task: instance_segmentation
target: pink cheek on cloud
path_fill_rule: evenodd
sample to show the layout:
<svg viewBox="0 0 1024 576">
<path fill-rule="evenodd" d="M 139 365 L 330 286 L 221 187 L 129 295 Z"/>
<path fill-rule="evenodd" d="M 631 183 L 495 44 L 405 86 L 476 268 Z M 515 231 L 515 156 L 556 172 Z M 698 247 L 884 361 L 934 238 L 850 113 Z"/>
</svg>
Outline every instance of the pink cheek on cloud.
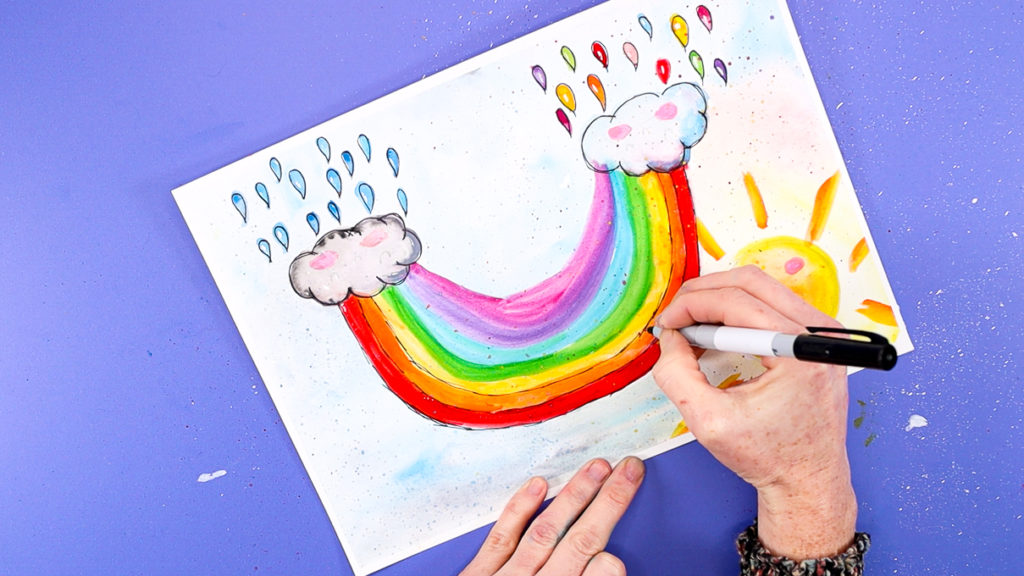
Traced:
<svg viewBox="0 0 1024 576">
<path fill-rule="evenodd" d="M 669 102 L 662 105 L 655 113 L 656 118 L 663 120 L 670 120 L 676 117 L 678 110 L 677 106 L 670 102 Z"/>
<path fill-rule="evenodd" d="M 387 238 L 387 231 L 377 229 L 365 237 L 360 242 L 360 246 L 371 247 L 377 246 Z"/>
<path fill-rule="evenodd" d="M 337 259 L 338 255 L 336 252 L 327 250 L 316 256 L 310 263 L 310 267 L 316 270 L 323 270 L 331 267 Z"/>
<path fill-rule="evenodd" d="M 798 257 L 794 257 L 787 261 L 784 266 L 786 273 L 790 275 L 793 275 L 799 272 L 805 266 L 805 262 L 802 258 Z"/>
<path fill-rule="evenodd" d="M 614 140 L 619 141 L 627 137 L 631 132 L 632 128 L 628 125 L 623 124 L 623 125 L 614 126 L 608 130 L 608 134 L 610 138 Z"/>
</svg>

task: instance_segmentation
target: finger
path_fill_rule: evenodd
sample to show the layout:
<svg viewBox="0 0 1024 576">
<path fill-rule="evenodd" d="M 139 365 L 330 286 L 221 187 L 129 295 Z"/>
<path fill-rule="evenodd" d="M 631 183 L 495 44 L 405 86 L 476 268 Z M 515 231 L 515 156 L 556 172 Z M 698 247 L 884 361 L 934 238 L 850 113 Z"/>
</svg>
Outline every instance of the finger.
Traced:
<svg viewBox="0 0 1024 576">
<path fill-rule="evenodd" d="M 515 551 L 505 566 L 505 571 L 511 574 L 535 574 L 548 559 L 570 526 L 590 504 L 611 472 L 611 467 L 604 459 L 596 459 L 587 463 L 578 471 L 546 509 L 531 523 Z"/>
<path fill-rule="evenodd" d="M 537 477 L 531 479 L 515 493 L 506 506 L 484 541 L 478 553 L 466 568 L 461 572 L 459 576 L 492 576 L 505 564 L 514 552 L 529 521 L 542 504 L 547 491 L 547 485 L 544 479 Z"/>
<path fill-rule="evenodd" d="M 595 557 L 603 551 L 614 528 L 632 501 L 643 479 L 645 470 L 643 462 L 636 457 L 629 457 L 620 462 L 603 485 L 597 495 L 575 523 L 571 527 L 557 546 L 540 574 L 549 575 L 581 574 Z"/>
<path fill-rule="evenodd" d="M 700 368 L 694 348 L 690 346 L 684 337 L 674 330 L 663 330 L 660 339 L 661 354 L 652 370 L 652 377 L 665 394 L 674 404 L 688 423 L 696 416 L 694 410 L 698 407 L 704 410 L 713 411 L 719 404 L 721 391 L 710 384 Z"/>
<path fill-rule="evenodd" d="M 607 552 L 601 552 L 592 559 L 583 572 L 581 576 L 626 576 L 627 574 L 625 565 L 619 558 Z"/>
<path fill-rule="evenodd" d="M 754 265 L 749 265 L 722 272 L 714 273 L 692 279 L 682 286 L 680 292 L 717 289 L 732 286 L 741 287 L 750 294 L 765 302 L 770 302 L 777 311 L 801 326 L 813 326 L 842 327 L 837 321 L 807 302 L 792 290 Z"/>
<path fill-rule="evenodd" d="M 773 305 L 753 295 L 740 286 L 731 285 L 718 288 L 697 290 L 692 289 L 679 293 L 659 317 L 658 322 L 664 328 L 679 328 L 699 323 L 766 329 L 794 333 L 803 331 L 803 326 L 778 311 Z"/>
</svg>

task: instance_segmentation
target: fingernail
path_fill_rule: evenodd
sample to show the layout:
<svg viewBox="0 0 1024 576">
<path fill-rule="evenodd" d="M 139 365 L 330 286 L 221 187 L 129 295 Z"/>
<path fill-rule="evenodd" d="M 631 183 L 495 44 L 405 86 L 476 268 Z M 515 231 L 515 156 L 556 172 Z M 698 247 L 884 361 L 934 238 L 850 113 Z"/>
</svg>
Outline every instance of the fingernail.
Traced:
<svg viewBox="0 0 1024 576">
<path fill-rule="evenodd" d="M 600 460 L 594 460 L 587 467 L 586 473 L 593 481 L 602 482 L 607 478 L 609 472 Z"/>
<path fill-rule="evenodd" d="M 637 458 L 631 457 L 626 460 L 624 467 L 624 473 L 626 477 L 630 482 L 635 483 L 639 482 L 643 478 L 645 471 L 645 467 L 642 461 Z"/>
<path fill-rule="evenodd" d="M 542 478 L 536 477 L 532 477 L 528 482 L 526 487 L 527 493 L 533 496 L 538 496 L 545 492 L 545 482 Z"/>
</svg>

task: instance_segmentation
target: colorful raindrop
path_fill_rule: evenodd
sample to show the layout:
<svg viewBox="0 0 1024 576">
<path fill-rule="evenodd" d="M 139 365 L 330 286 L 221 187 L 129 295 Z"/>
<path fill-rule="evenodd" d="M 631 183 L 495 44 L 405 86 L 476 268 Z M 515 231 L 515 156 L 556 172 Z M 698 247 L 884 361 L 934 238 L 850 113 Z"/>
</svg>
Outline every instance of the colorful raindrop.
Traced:
<svg viewBox="0 0 1024 576">
<path fill-rule="evenodd" d="M 287 251 L 289 246 L 289 235 L 285 227 L 281 224 L 277 224 L 273 229 L 273 233 L 276 239 L 281 246 Z"/>
<path fill-rule="evenodd" d="M 268 189 L 262 182 L 258 182 L 255 186 L 256 193 L 264 202 L 269 209 L 270 206 L 270 202 Z"/>
<path fill-rule="evenodd" d="M 341 155 L 344 164 L 350 176 L 354 175 L 354 159 L 352 155 L 349 151 L 343 151 Z"/>
<path fill-rule="evenodd" d="M 608 68 L 608 63 L 609 63 L 607 50 L 602 42 L 595 41 L 592 45 L 592 52 L 594 56 L 602 65 L 607 70 Z"/>
<path fill-rule="evenodd" d="M 535 80 L 542 89 L 542 90 L 546 92 L 547 81 L 546 74 L 542 67 L 538 65 L 532 66 L 532 75 Z"/>
<path fill-rule="evenodd" d="M 703 24 L 709 32 L 712 30 L 712 17 L 709 9 L 705 5 L 700 5 L 697 9 L 697 13 L 698 17 Z"/>
<path fill-rule="evenodd" d="M 278 182 L 280 182 L 282 178 L 282 169 L 281 165 L 279 161 L 276 157 L 272 157 L 269 162 L 270 167 Z"/>
<path fill-rule="evenodd" d="M 326 173 L 326 178 L 327 180 L 340 198 L 342 191 L 342 184 L 339 173 L 333 168 L 329 168 Z"/>
<path fill-rule="evenodd" d="M 262 238 L 257 240 L 257 244 L 259 251 L 265 255 L 268 260 L 268 262 L 272 262 L 271 253 L 271 247 L 268 241 Z"/>
<path fill-rule="evenodd" d="M 236 192 L 231 195 L 231 200 L 234 206 L 243 218 L 243 222 L 246 223 L 247 221 L 247 209 L 245 199 L 240 193 Z"/>
<path fill-rule="evenodd" d="M 329 201 L 327 205 L 328 210 L 333 217 L 340 223 L 340 211 L 337 205 L 334 201 Z"/>
<path fill-rule="evenodd" d="M 397 177 L 399 172 L 399 157 L 397 153 L 394 148 L 388 148 L 386 154 L 388 162 L 392 169 L 395 177 Z"/>
<path fill-rule="evenodd" d="M 671 18 L 671 27 L 675 36 L 684 48 L 688 47 L 689 39 L 689 30 L 687 22 L 684 18 L 677 14 Z"/>
<path fill-rule="evenodd" d="M 371 161 L 371 147 L 370 142 L 367 136 L 363 134 L 360 134 L 357 139 L 358 145 L 367 161 Z"/>
<path fill-rule="evenodd" d="M 364 182 L 360 182 L 357 186 L 356 190 L 357 196 L 358 196 L 369 213 L 372 213 L 373 208 L 375 201 L 375 197 L 373 189 L 370 185 Z"/>
<path fill-rule="evenodd" d="M 689 54 L 689 58 L 691 65 L 694 69 L 700 76 L 703 81 L 704 75 L 704 66 L 702 57 L 693 49 Z"/>
<path fill-rule="evenodd" d="M 306 185 L 304 177 L 299 170 L 293 169 L 289 171 L 289 179 L 293 187 L 300 195 L 304 200 L 306 195 Z"/>
<path fill-rule="evenodd" d="M 671 73 L 671 66 L 670 62 L 666 59 L 659 59 L 656 63 L 656 74 L 661 81 L 666 85 Z"/>
<path fill-rule="evenodd" d="M 576 102 L 574 94 L 570 87 L 563 83 L 556 86 L 556 94 L 560 102 L 571 112 L 575 113 L 576 106 Z"/>
<path fill-rule="evenodd" d="M 606 111 L 606 96 L 604 87 L 600 79 L 595 74 L 589 74 L 587 80 L 587 84 L 589 88 L 598 100 L 602 107 L 602 111 Z"/>
<path fill-rule="evenodd" d="M 566 129 L 570 136 L 572 135 L 572 128 L 570 120 L 565 112 L 561 107 L 556 110 L 556 116 L 565 129 Z"/>
<path fill-rule="evenodd" d="M 561 50 L 561 54 L 563 58 L 573 72 L 575 72 L 576 66 L 576 61 L 575 56 L 571 49 L 567 46 L 563 46 Z"/>
<path fill-rule="evenodd" d="M 726 66 L 724 62 L 721 59 L 717 58 L 714 61 L 714 68 L 718 74 L 727 85 L 728 82 L 728 74 Z"/>
<path fill-rule="evenodd" d="M 404 214 L 408 216 L 408 200 L 407 195 L 403 189 L 399 188 L 396 195 Z"/>
<path fill-rule="evenodd" d="M 638 21 L 643 30 L 648 34 L 650 40 L 653 38 L 653 31 L 652 26 L 648 18 L 645 15 L 641 14 L 638 17 Z"/>
<path fill-rule="evenodd" d="M 306 219 L 307 223 L 313 231 L 314 235 L 319 235 L 320 225 L 319 219 L 315 213 L 311 212 L 307 214 Z"/>
<path fill-rule="evenodd" d="M 323 137 L 318 137 L 316 141 L 317 146 L 321 153 L 329 163 L 331 155 L 331 151 L 329 142 Z"/>
<path fill-rule="evenodd" d="M 623 45 L 623 52 L 630 63 L 633 64 L 635 71 L 638 67 L 638 51 L 635 45 L 630 42 L 625 42 Z"/>
</svg>

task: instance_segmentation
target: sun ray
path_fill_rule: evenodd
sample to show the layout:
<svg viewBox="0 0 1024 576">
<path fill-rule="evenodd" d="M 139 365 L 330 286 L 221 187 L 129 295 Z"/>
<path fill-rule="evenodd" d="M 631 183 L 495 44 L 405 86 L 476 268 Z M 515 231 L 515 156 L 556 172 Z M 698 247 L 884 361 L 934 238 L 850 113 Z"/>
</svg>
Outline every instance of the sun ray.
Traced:
<svg viewBox="0 0 1024 576">
<path fill-rule="evenodd" d="M 866 299 L 862 301 L 862 307 L 856 311 L 873 321 L 884 325 L 899 328 L 892 308 L 888 305 L 871 299 Z"/>
<path fill-rule="evenodd" d="M 765 204 L 763 198 L 753 177 L 749 172 L 743 174 L 744 183 L 750 200 L 753 213 L 758 228 L 763 229 L 767 227 L 767 214 Z"/>
<path fill-rule="evenodd" d="M 838 186 L 840 175 L 838 171 L 821 185 L 816 196 L 812 217 L 807 234 L 807 240 L 811 242 L 817 241 L 823 232 L 833 204 L 834 199 Z"/>
<path fill-rule="evenodd" d="M 860 265 L 869 253 L 869 248 L 866 241 L 866 238 L 862 237 L 857 243 L 851 252 L 849 267 L 851 273 L 856 272 Z"/>
<path fill-rule="evenodd" d="M 701 247 L 711 256 L 717 261 L 721 259 L 726 254 L 700 219 L 696 218 L 696 222 L 698 241 Z"/>
</svg>

